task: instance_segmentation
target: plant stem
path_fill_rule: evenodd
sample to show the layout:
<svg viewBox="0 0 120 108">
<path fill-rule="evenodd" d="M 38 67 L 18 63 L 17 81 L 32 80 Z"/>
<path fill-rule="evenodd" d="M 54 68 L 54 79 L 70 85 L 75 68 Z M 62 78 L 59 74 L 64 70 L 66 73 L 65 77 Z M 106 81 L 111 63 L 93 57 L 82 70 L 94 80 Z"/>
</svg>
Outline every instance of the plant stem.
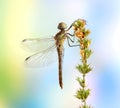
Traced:
<svg viewBox="0 0 120 108">
<path fill-rule="evenodd" d="M 84 26 L 85 26 L 86 23 L 85 20 L 80 19 L 76 20 L 76 21 L 74 25 L 75 31 L 75 36 L 78 37 L 78 40 L 80 44 L 80 54 L 82 63 L 80 65 L 79 63 L 77 67 L 76 67 L 78 71 L 82 74 L 82 78 L 78 77 L 77 81 L 79 82 L 80 86 L 80 87 L 77 91 L 76 96 L 80 101 L 81 99 L 82 104 L 81 104 L 80 108 L 92 108 L 88 105 L 87 105 L 86 101 L 90 93 L 90 89 L 86 88 L 86 74 L 90 72 L 92 70 L 90 66 L 88 65 L 87 60 L 90 56 L 92 52 L 90 48 L 89 50 L 90 39 L 87 38 L 87 37 L 90 32 L 87 28 L 87 31 Z"/>
<path fill-rule="evenodd" d="M 84 85 L 86 85 L 85 78 L 85 74 L 83 74 L 83 79 Z M 84 106 L 86 106 L 86 102 L 85 98 L 83 102 Z M 85 91 L 85 86 L 81 87 L 83 88 L 83 91 Z"/>
</svg>

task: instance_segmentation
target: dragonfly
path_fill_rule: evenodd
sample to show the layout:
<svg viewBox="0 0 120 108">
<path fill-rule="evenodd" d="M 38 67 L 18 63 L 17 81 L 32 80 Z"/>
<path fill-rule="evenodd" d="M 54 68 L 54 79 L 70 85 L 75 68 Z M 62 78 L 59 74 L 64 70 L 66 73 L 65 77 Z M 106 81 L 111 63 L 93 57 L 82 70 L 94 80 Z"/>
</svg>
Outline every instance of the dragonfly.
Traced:
<svg viewBox="0 0 120 108">
<path fill-rule="evenodd" d="M 58 63 L 58 72 L 59 80 L 59 84 L 62 90 L 63 86 L 62 77 L 62 67 L 64 52 L 64 42 L 67 38 L 68 45 L 71 47 L 73 47 L 76 45 L 71 45 L 69 41 L 74 42 L 75 38 L 74 40 L 74 35 L 68 32 L 72 27 L 73 26 L 73 22 L 67 29 L 67 27 L 66 23 L 62 22 L 59 23 L 57 28 L 59 29 L 58 33 L 54 36 L 49 38 L 42 38 L 44 39 L 39 38 L 29 39 L 25 39 L 22 41 L 22 45 L 27 49 L 31 51 L 37 52 L 36 53 L 30 56 L 25 59 L 25 63 L 29 66 L 37 66 L 42 67 L 52 63 L 56 58 L 55 58 L 54 53 L 58 54 L 57 55 Z"/>
</svg>

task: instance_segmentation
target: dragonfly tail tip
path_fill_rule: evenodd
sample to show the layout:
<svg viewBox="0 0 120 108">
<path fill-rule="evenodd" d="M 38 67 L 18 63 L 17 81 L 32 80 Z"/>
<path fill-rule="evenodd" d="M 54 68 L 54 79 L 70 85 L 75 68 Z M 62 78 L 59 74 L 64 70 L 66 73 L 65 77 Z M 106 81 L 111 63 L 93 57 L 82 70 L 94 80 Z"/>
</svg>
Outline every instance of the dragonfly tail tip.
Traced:
<svg viewBox="0 0 120 108">
<path fill-rule="evenodd" d="M 63 89 L 63 85 L 60 85 L 61 89 Z"/>
</svg>

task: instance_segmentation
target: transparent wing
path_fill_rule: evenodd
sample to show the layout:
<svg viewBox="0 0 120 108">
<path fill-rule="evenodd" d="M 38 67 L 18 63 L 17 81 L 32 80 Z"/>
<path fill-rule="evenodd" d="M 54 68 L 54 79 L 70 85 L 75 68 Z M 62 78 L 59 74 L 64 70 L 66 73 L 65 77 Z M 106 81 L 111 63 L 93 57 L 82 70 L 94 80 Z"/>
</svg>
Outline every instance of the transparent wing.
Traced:
<svg viewBox="0 0 120 108">
<path fill-rule="evenodd" d="M 58 58 L 56 57 L 58 57 L 57 54 L 56 46 L 54 45 L 48 48 L 48 49 L 41 52 L 39 52 L 33 55 L 28 57 L 27 59 L 26 57 L 25 63 L 27 66 L 32 67 L 43 67 L 48 65 L 56 61 L 57 61 Z"/>
<path fill-rule="evenodd" d="M 42 38 L 29 39 L 25 39 L 22 41 L 22 45 L 25 50 L 33 52 L 40 51 L 42 51 L 48 49 L 50 46 L 55 45 L 55 41 L 53 37 L 51 38 L 46 38 L 40 39 Z"/>
</svg>

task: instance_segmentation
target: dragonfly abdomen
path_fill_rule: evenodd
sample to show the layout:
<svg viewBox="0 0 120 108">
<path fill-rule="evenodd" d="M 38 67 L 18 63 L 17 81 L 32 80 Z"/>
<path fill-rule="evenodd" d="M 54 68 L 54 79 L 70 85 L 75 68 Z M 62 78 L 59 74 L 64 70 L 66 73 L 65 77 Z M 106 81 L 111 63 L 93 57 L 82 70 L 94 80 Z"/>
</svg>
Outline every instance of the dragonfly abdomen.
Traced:
<svg viewBox="0 0 120 108">
<path fill-rule="evenodd" d="M 58 70 L 59 68 L 59 84 L 61 88 L 63 88 L 62 77 L 62 62 L 63 52 L 62 48 L 63 50 L 62 46 L 61 46 L 57 48 L 58 54 L 59 67 Z"/>
</svg>

